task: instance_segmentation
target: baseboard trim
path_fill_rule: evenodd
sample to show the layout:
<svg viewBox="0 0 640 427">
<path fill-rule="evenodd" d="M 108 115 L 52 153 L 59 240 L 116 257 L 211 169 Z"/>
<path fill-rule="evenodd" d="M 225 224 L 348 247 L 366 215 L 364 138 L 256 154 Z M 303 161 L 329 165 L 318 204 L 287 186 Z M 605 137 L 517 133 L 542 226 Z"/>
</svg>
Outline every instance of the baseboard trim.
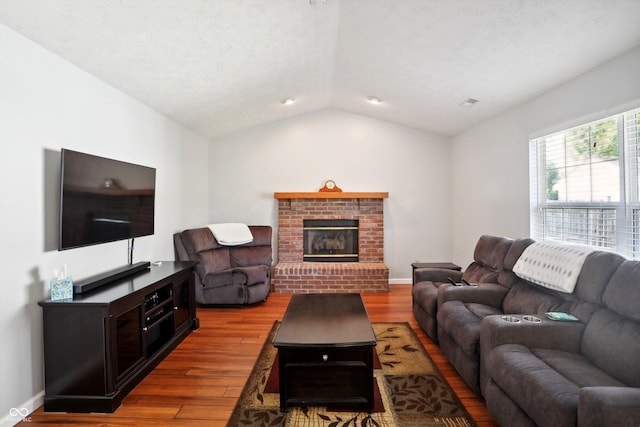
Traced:
<svg viewBox="0 0 640 427">
<path fill-rule="evenodd" d="M 45 392 L 42 390 L 32 398 L 14 407 L 9 408 L 6 415 L 0 419 L 0 427 L 12 427 L 21 421 L 28 422 L 30 421 L 29 415 L 43 405 Z"/>
</svg>

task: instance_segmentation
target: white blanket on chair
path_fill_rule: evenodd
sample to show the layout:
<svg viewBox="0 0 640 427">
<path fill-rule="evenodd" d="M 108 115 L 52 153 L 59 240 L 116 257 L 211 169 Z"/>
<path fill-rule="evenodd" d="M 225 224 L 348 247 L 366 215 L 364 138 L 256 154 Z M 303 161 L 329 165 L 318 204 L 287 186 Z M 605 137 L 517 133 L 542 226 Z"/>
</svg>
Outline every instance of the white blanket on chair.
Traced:
<svg viewBox="0 0 640 427">
<path fill-rule="evenodd" d="M 582 267 L 587 256 L 593 249 L 585 246 L 560 242 L 544 241 L 533 243 L 525 249 L 513 268 L 513 271 L 517 276 L 539 285 L 565 293 L 573 292 Z"/>
<path fill-rule="evenodd" d="M 246 224 L 238 223 L 221 223 L 217 224 L 210 224 L 208 227 L 219 244 L 227 246 L 234 246 L 249 243 L 253 241 L 253 236 L 249 228 Z"/>
</svg>

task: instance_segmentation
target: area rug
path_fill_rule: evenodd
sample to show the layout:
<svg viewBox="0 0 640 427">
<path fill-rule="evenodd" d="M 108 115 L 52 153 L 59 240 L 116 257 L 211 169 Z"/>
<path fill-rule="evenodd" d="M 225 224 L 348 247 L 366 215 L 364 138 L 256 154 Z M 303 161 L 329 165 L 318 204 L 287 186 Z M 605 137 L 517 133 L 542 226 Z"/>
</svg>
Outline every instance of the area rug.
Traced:
<svg viewBox="0 0 640 427">
<path fill-rule="evenodd" d="M 278 351 L 271 344 L 280 322 L 275 322 L 240 396 L 228 423 L 227 427 L 250 426 L 283 426 L 306 427 L 326 426 L 335 427 L 359 426 L 440 427 L 471 427 L 476 425 L 427 353 L 408 323 L 374 323 L 373 327 L 378 341 L 376 349 L 378 363 L 374 365 L 374 375 L 376 384 L 376 406 L 373 412 L 354 412 L 323 407 L 290 407 L 286 413 L 280 412 L 277 376 L 272 374 Z"/>
</svg>

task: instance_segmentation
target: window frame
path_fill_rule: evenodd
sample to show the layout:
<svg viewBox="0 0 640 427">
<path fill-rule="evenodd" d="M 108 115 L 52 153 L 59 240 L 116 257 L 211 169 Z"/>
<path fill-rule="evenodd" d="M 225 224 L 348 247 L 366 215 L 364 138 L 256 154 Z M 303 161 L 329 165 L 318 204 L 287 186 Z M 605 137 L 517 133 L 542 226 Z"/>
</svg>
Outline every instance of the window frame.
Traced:
<svg viewBox="0 0 640 427">
<path fill-rule="evenodd" d="M 636 107 L 619 113 L 529 139 L 530 179 L 530 233 L 533 238 L 539 240 L 557 240 L 593 246 L 602 250 L 611 250 L 633 259 L 640 259 L 640 182 L 639 178 L 640 160 L 640 108 Z M 618 170 L 618 183 L 619 201 L 584 201 L 550 200 L 547 178 L 548 163 L 544 144 L 561 134 L 563 139 L 563 149 L 566 157 L 568 141 L 567 135 L 582 127 L 595 127 L 597 123 L 617 118 Z M 571 216 L 586 212 L 586 219 L 572 220 Z M 589 195 L 593 199 L 592 183 L 594 176 L 589 171 L 590 184 Z M 595 164 L 590 151 L 588 164 L 590 168 Z M 565 172 L 570 167 L 566 160 L 562 167 Z M 553 222 L 549 220 L 555 214 L 560 220 Z M 580 225 L 585 231 L 572 232 Z M 628 128 L 629 118 L 633 122 Z"/>
</svg>

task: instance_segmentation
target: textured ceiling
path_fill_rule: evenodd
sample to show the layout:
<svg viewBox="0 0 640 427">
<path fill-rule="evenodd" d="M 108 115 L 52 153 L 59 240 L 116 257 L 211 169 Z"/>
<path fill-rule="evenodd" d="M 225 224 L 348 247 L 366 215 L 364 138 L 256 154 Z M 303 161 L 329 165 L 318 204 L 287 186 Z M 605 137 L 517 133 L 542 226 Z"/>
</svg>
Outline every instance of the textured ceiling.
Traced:
<svg viewBox="0 0 640 427">
<path fill-rule="evenodd" d="M 454 135 L 546 91 L 640 44 L 640 0 L 330 0 L 314 5 L 308 0 L 0 0 L 0 22 L 199 134 L 212 138 L 273 121 L 326 108 L 340 109 L 445 135 Z M 458 104 L 470 97 L 480 100 L 473 108 L 465 109 Z M 364 99 L 371 94 L 384 100 L 381 105 L 372 105 Z M 284 106 L 279 102 L 286 97 L 296 97 L 294 105 Z"/>
</svg>

